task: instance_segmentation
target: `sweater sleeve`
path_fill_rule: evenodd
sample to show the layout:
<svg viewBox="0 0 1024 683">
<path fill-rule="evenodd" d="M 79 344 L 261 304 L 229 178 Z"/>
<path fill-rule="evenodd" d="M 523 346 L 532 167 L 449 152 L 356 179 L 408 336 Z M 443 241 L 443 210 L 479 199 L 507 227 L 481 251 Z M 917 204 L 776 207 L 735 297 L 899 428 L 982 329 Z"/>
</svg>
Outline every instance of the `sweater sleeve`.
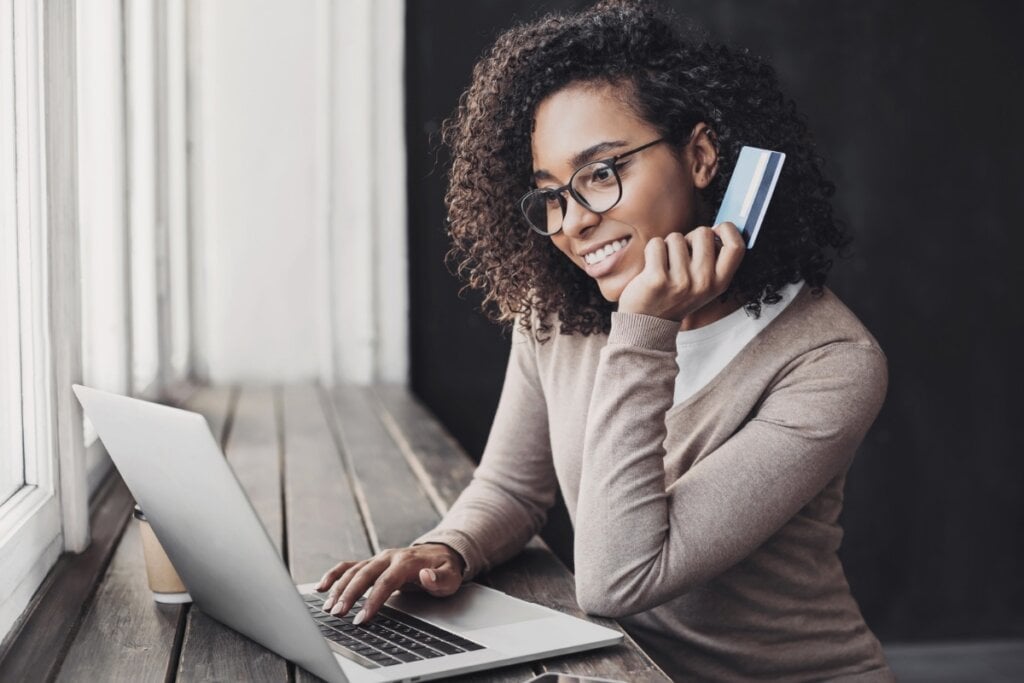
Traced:
<svg viewBox="0 0 1024 683">
<path fill-rule="evenodd" d="M 833 479 L 847 469 L 856 450 L 881 407 L 887 387 L 887 368 L 883 352 L 868 343 L 835 342 L 810 351 L 792 362 L 743 427 L 675 481 L 666 483 L 663 462 L 667 411 L 673 406 L 676 322 L 641 315 L 614 313 L 608 343 L 601 353 L 586 428 L 574 551 L 579 604 L 590 613 L 616 617 L 650 609 L 682 594 L 732 567 L 763 544 Z"/>
<path fill-rule="evenodd" d="M 471 481 L 436 528 L 417 539 L 414 543 L 444 543 L 460 553 L 466 562 L 463 578 L 469 581 L 474 575 L 515 556 L 543 526 L 548 510 L 555 501 L 557 486 L 552 460 L 545 398 L 540 386 L 532 336 L 519 330 L 516 323 L 504 384 L 495 417 L 481 461 Z"/>
</svg>

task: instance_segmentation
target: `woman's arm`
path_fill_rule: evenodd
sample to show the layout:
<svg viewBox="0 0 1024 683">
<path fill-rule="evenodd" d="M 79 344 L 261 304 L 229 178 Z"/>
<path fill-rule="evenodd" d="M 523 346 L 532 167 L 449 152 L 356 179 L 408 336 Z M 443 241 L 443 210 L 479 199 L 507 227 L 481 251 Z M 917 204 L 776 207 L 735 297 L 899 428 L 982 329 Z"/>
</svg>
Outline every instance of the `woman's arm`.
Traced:
<svg viewBox="0 0 1024 683">
<path fill-rule="evenodd" d="M 491 431 L 480 463 L 471 482 L 436 528 L 418 539 L 414 543 L 444 543 L 461 554 L 467 564 L 463 575 L 466 579 L 517 554 L 544 524 L 547 511 L 555 501 L 557 483 L 552 463 L 546 401 L 539 382 L 532 333 L 523 333 L 516 323 L 513 333 L 512 347 L 500 400 Z"/>
<path fill-rule="evenodd" d="M 578 601 L 587 612 L 615 617 L 646 610 L 682 594 L 731 567 L 761 545 L 850 464 L 856 448 L 881 408 L 887 385 L 886 359 L 876 347 L 852 342 L 828 344 L 799 358 L 760 405 L 756 414 L 742 429 L 666 488 L 664 465 L 665 416 L 673 402 L 677 322 L 643 315 L 615 313 L 608 344 L 602 351 L 587 423 L 575 539 L 575 557 Z"/>
<path fill-rule="evenodd" d="M 410 548 L 386 549 L 367 560 L 341 562 L 326 573 L 317 588 L 330 591 L 323 608 L 338 616 L 348 611 L 357 598 L 373 587 L 364 607 L 353 622 L 357 624 L 373 617 L 387 598 L 396 590 L 411 583 L 436 596 L 450 595 L 475 574 L 516 554 L 543 525 L 547 510 L 554 502 L 557 484 L 552 464 L 545 399 L 538 380 L 532 337 L 515 329 L 506 377 L 494 423 L 481 462 L 471 482 L 436 528 L 416 540 Z"/>
</svg>

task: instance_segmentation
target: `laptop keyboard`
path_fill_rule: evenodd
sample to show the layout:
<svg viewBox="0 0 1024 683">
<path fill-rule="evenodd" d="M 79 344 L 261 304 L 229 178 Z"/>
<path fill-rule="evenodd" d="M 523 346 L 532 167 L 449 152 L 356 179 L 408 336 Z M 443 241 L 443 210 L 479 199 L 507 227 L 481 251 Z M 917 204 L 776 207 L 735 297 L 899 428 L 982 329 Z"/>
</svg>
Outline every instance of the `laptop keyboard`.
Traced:
<svg viewBox="0 0 1024 683">
<path fill-rule="evenodd" d="M 383 667 L 482 649 L 483 646 L 385 605 L 371 621 L 357 626 L 351 622 L 364 603 L 365 598 L 360 598 L 345 616 L 333 616 L 321 609 L 327 593 L 302 595 L 322 634 L 339 647 L 336 651 L 367 668 Z"/>
</svg>

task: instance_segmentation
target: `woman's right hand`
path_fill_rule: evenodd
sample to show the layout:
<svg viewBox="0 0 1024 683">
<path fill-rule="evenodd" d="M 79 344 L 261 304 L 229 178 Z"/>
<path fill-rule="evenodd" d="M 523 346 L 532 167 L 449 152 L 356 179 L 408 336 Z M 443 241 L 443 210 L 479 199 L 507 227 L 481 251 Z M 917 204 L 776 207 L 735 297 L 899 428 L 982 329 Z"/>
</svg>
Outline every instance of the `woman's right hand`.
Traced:
<svg viewBox="0 0 1024 683">
<path fill-rule="evenodd" d="M 357 625 L 371 619 L 394 591 L 403 588 L 416 587 L 436 596 L 447 596 L 456 592 L 461 585 L 464 561 L 460 554 L 448 546 L 440 543 L 426 543 L 405 548 L 384 550 L 368 560 L 341 562 L 328 571 L 315 588 L 320 592 L 330 590 L 322 608 L 334 615 L 346 614 L 357 599 L 372 586 L 373 588 L 364 605 L 353 621 Z"/>
</svg>

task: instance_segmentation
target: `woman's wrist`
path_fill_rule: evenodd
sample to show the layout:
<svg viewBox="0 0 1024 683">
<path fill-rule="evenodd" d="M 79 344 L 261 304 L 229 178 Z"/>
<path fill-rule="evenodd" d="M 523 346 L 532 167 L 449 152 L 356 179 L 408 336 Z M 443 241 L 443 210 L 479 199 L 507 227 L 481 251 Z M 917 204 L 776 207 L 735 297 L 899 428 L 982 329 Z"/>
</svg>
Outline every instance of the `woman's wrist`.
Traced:
<svg viewBox="0 0 1024 683">
<path fill-rule="evenodd" d="M 458 569 L 460 576 L 464 574 L 467 564 L 465 558 L 456 550 L 450 546 L 444 543 L 436 541 L 430 541 L 423 544 L 424 545 L 435 545 L 444 548 L 450 556 L 452 565 Z"/>
</svg>

